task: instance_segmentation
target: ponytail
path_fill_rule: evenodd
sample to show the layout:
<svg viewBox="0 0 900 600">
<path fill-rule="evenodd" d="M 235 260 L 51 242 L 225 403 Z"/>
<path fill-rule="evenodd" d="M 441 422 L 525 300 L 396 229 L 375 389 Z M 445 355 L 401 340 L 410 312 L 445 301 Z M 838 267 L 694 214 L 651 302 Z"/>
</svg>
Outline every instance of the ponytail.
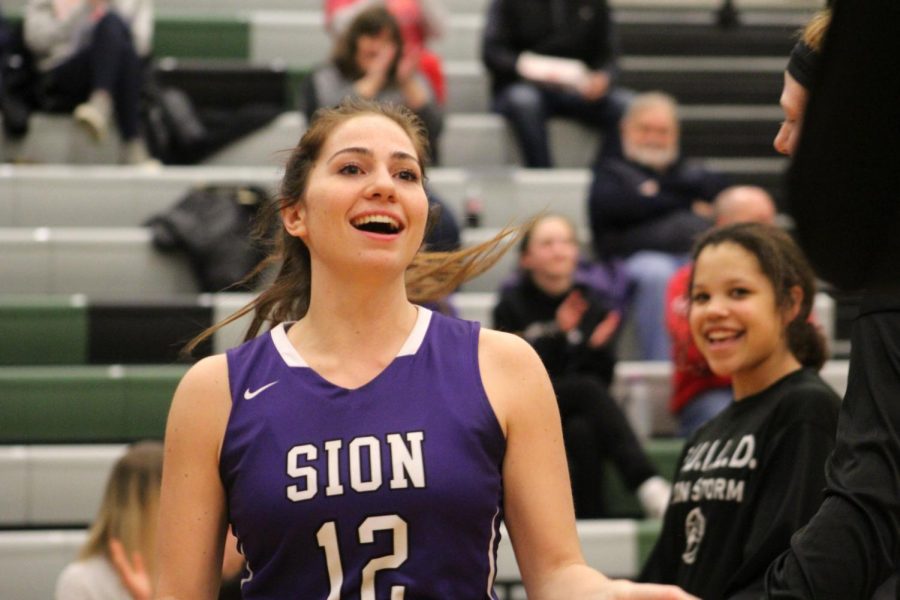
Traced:
<svg viewBox="0 0 900 600">
<path fill-rule="evenodd" d="M 828 358 L 827 344 L 820 327 L 808 319 L 798 319 L 789 323 L 786 333 L 788 347 L 797 360 L 805 367 L 809 367 L 820 370 Z"/>
</svg>

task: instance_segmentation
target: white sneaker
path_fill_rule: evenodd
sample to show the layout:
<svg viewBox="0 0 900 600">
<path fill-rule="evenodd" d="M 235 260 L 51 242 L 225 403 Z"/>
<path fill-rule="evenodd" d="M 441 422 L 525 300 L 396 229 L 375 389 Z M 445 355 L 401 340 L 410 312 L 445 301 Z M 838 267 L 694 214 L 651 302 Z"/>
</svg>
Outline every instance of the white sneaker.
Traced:
<svg viewBox="0 0 900 600">
<path fill-rule="evenodd" d="M 146 170 L 157 170 L 162 167 L 162 163 L 148 153 L 145 142 L 139 137 L 123 143 L 120 152 L 120 163 L 127 165 L 136 166 Z"/>
<path fill-rule="evenodd" d="M 73 113 L 76 122 L 86 130 L 96 142 L 101 142 L 108 136 L 111 111 L 109 104 L 109 99 L 99 93 L 94 93 L 88 101 L 77 106 Z"/>
<path fill-rule="evenodd" d="M 655 476 L 648 479 L 641 484 L 636 491 L 636 495 L 647 517 L 657 519 L 662 518 L 668 505 L 671 493 L 671 484 L 660 476 Z"/>
</svg>

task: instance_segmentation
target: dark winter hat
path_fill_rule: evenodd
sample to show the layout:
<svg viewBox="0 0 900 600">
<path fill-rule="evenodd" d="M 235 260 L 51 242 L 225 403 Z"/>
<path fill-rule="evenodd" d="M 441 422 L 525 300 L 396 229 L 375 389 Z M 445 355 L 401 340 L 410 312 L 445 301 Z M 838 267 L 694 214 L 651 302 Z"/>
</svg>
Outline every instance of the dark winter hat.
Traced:
<svg viewBox="0 0 900 600">
<path fill-rule="evenodd" d="M 820 55 L 807 45 L 804 41 L 800 40 L 795 45 L 791 52 L 786 71 L 801 85 L 808 90 L 811 87 L 813 78 L 819 62 Z"/>
</svg>

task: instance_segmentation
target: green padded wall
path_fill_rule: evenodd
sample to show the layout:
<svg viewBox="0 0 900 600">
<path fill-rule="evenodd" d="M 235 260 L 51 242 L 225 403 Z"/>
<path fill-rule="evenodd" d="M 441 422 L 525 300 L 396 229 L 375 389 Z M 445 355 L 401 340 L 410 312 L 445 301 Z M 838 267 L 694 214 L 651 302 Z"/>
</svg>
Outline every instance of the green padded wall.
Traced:
<svg viewBox="0 0 900 600">
<path fill-rule="evenodd" d="M 87 312 L 84 299 L 77 296 L 0 296 L 0 365 L 28 365 L 83 364 L 87 361 L 88 344 L 87 339 Z"/>
<path fill-rule="evenodd" d="M 604 465 L 605 480 L 604 485 L 610 510 L 610 517 L 633 518 L 643 518 L 643 512 L 635 496 L 626 488 L 613 464 L 607 461 Z M 651 439 L 646 441 L 644 446 L 645 450 L 661 476 L 667 480 L 671 481 L 676 467 L 677 460 L 682 448 L 684 440 L 679 438 Z"/>
<path fill-rule="evenodd" d="M 654 546 L 661 530 L 662 520 L 640 520 L 638 523 L 638 554 L 637 565 L 642 568 Z"/>
<path fill-rule="evenodd" d="M 131 441 L 146 438 L 162 439 L 169 405 L 178 382 L 185 371 L 185 367 L 175 366 L 127 368 L 115 367 L 0 367 L 0 444 L 31 443 L 101 443 Z"/>
<path fill-rule="evenodd" d="M 242 19 L 170 17 L 156 18 L 154 36 L 154 55 L 158 58 L 169 56 L 179 58 L 235 59 L 246 60 L 250 58 L 250 23 Z"/>
</svg>

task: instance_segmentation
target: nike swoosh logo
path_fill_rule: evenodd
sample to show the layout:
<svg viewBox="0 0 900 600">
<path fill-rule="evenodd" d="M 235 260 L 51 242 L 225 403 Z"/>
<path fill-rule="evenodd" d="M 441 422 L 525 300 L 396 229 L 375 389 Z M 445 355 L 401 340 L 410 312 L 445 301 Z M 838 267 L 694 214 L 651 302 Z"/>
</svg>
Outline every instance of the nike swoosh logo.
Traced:
<svg viewBox="0 0 900 600">
<path fill-rule="evenodd" d="M 249 387 L 245 391 L 243 396 L 245 400 L 250 400 L 254 398 L 267 389 L 273 386 L 278 383 L 278 379 L 261 387 L 254 391 L 251 391 Z"/>
</svg>

